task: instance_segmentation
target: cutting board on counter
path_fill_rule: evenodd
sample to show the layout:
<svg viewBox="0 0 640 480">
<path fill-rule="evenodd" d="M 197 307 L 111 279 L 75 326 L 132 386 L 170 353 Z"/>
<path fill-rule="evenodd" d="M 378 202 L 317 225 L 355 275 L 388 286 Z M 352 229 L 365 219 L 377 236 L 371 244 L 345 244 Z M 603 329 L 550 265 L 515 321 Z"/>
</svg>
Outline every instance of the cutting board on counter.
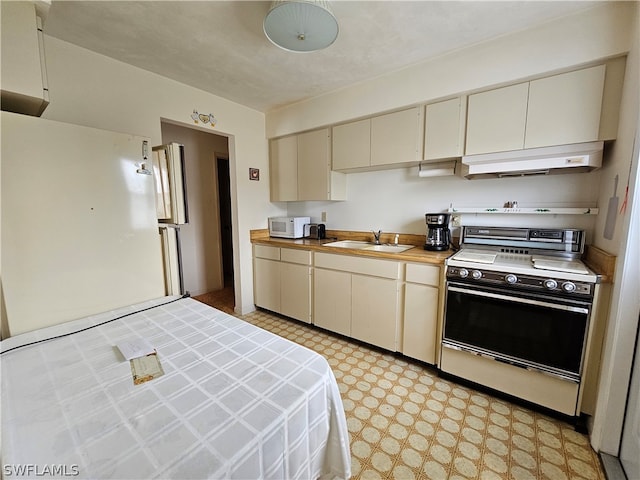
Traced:
<svg viewBox="0 0 640 480">
<path fill-rule="evenodd" d="M 579 261 L 555 260 L 535 258 L 535 256 L 532 260 L 534 268 L 572 273 L 581 274 L 587 274 L 591 272 Z"/>
</svg>

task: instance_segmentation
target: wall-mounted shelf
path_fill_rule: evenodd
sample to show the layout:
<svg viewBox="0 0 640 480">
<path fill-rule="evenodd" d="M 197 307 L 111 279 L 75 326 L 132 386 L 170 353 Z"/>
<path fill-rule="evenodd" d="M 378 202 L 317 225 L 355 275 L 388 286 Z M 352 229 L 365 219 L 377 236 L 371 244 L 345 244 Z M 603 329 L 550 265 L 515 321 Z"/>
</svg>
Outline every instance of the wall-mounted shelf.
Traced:
<svg viewBox="0 0 640 480">
<path fill-rule="evenodd" d="M 450 206 L 447 212 L 458 214 L 468 213 L 497 214 L 548 214 L 555 215 L 559 214 L 566 215 L 598 215 L 599 208 L 589 207 L 535 207 L 531 208 L 519 207 L 514 208 L 498 207 L 458 207 Z"/>
</svg>

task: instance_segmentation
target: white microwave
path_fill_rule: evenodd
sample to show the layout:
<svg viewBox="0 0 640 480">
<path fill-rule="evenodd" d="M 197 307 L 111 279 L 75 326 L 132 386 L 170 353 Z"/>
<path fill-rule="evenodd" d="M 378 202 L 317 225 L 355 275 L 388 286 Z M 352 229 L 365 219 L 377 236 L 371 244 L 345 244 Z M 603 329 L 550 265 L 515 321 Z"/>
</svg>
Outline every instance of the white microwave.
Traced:
<svg viewBox="0 0 640 480">
<path fill-rule="evenodd" d="M 310 223 L 310 217 L 270 217 L 268 220 L 269 233 L 270 237 L 293 238 L 304 238 L 304 225 Z"/>
</svg>

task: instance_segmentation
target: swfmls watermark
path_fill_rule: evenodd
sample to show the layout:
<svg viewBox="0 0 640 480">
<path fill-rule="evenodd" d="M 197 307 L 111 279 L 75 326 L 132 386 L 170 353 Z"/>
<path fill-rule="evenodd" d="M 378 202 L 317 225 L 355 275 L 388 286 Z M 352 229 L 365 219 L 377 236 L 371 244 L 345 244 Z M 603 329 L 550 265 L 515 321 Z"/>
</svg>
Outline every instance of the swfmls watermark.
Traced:
<svg viewBox="0 0 640 480">
<path fill-rule="evenodd" d="M 79 475 L 79 466 L 75 464 L 68 465 L 64 464 L 47 464 L 43 465 L 35 464 L 3 464 L 3 475 L 8 478 L 13 477 L 73 477 Z"/>
</svg>

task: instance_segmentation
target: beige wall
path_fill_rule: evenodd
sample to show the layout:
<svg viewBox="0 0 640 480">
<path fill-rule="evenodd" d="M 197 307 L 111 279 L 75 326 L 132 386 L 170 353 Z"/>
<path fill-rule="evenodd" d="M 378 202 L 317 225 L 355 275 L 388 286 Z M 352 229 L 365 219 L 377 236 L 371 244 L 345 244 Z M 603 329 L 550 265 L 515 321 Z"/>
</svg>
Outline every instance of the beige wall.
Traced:
<svg viewBox="0 0 640 480">
<path fill-rule="evenodd" d="M 223 288 L 222 255 L 221 243 L 216 158 L 216 154 L 228 157 L 227 137 L 222 136 L 209 132 L 163 122 L 162 127 L 162 135 L 163 143 L 176 142 L 184 145 L 185 157 L 185 174 L 187 186 L 189 223 L 180 227 L 180 233 L 184 286 L 185 290 L 193 296 Z"/>
<path fill-rule="evenodd" d="M 285 213 L 283 207 L 269 203 L 269 186 L 267 144 L 264 131 L 264 114 L 202 91 L 108 58 L 51 37 L 45 37 L 45 44 L 51 103 L 42 117 L 104 129 L 144 135 L 151 138 L 151 145 L 162 144 L 161 119 L 196 127 L 190 117 L 194 109 L 206 113 L 213 113 L 219 122 L 213 130 L 209 126 L 203 130 L 229 136 L 229 151 L 231 174 L 234 235 L 234 263 L 236 295 L 236 309 L 242 313 L 254 310 L 251 253 L 249 230 L 266 227 L 266 217 Z M 248 167 L 260 168 L 261 182 L 249 181 Z"/>
</svg>

